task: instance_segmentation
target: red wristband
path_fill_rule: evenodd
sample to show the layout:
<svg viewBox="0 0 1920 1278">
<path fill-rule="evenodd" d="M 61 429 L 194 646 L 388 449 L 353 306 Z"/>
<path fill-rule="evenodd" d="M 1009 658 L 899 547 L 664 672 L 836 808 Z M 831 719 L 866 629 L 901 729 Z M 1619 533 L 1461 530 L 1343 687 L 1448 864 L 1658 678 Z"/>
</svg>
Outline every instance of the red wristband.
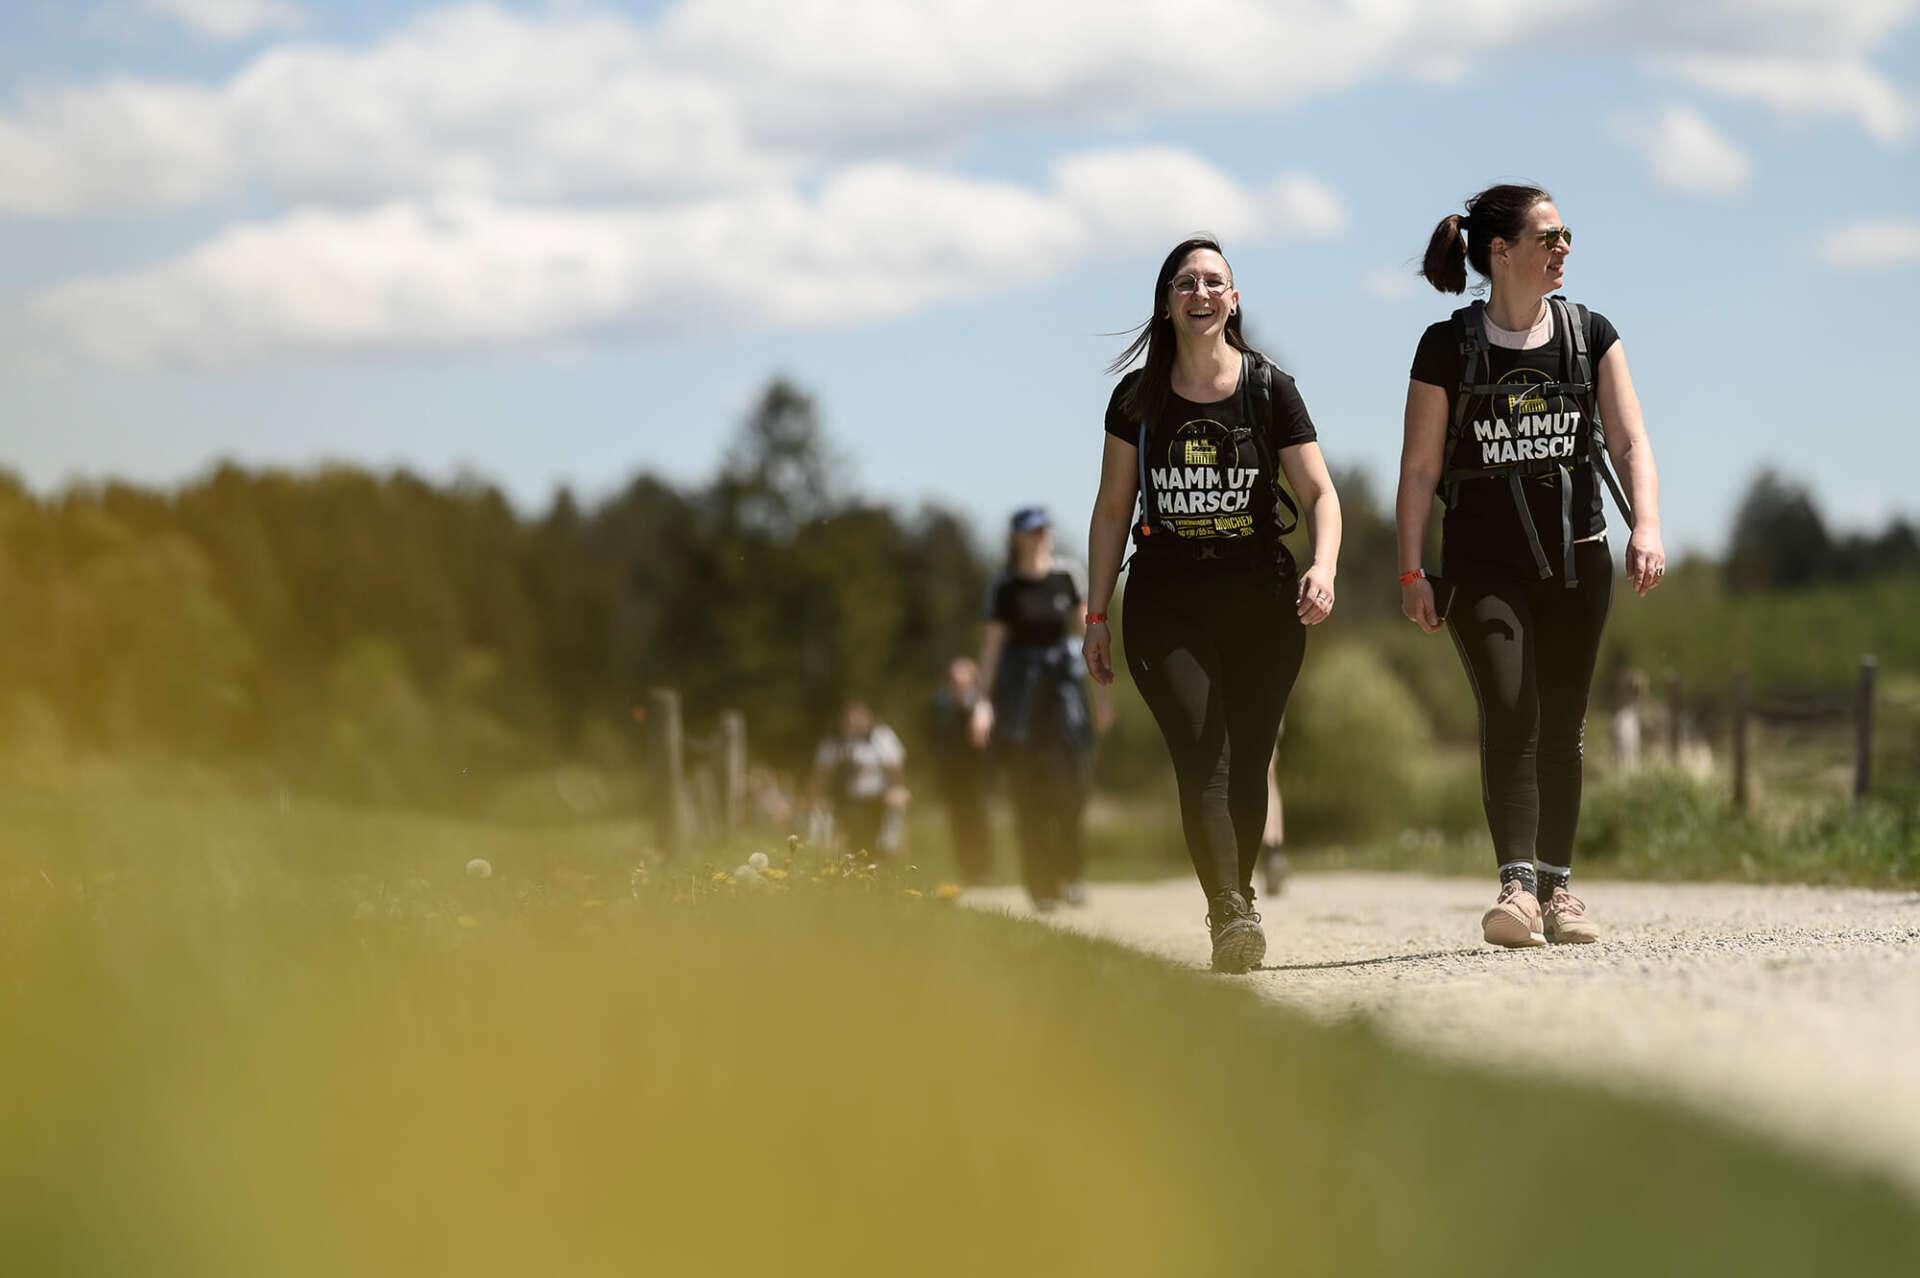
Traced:
<svg viewBox="0 0 1920 1278">
<path fill-rule="evenodd" d="M 1105 612 L 1090 612 L 1085 615 L 1085 623 L 1090 625 L 1098 623 L 1106 623 L 1109 615 Z"/>
<path fill-rule="evenodd" d="M 1403 586 L 1424 578 L 1425 574 L 1423 569 L 1417 568 L 1399 575 L 1399 584 Z"/>
</svg>

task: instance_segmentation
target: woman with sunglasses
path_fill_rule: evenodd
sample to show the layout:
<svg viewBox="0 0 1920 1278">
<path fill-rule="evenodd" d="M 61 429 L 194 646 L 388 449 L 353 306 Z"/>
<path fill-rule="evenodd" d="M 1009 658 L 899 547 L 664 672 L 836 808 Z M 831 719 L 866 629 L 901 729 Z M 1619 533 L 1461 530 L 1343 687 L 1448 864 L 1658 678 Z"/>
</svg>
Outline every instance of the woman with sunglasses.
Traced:
<svg viewBox="0 0 1920 1278">
<path fill-rule="evenodd" d="M 1144 353 L 1144 366 L 1120 379 L 1108 406 L 1101 479 L 1090 528 L 1090 592 L 1083 652 L 1091 676 L 1104 687 L 1114 679 L 1107 613 L 1131 527 L 1135 550 L 1123 625 L 1125 660 L 1166 741 L 1176 777 L 1185 840 L 1207 902 L 1213 967 L 1243 973 L 1263 959 L 1267 941 L 1250 903 L 1266 817 L 1268 760 L 1305 648 L 1305 628 L 1330 616 L 1341 531 L 1340 507 L 1296 384 L 1245 342 L 1239 294 L 1218 243 L 1196 237 L 1173 247 L 1155 277 L 1152 316 L 1110 370 L 1118 372 Z M 1311 529 L 1315 561 L 1301 574 L 1284 545 L 1282 470 Z"/>
<path fill-rule="evenodd" d="M 1486 942 L 1509 947 L 1597 941 L 1600 931 L 1569 887 L 1572 853 L 1581 799 L 1583 723 L 1601 635 L 1610 605 L 1613 571 L 1600 489 L 1610 488 L 1631 529 L 1625 554 L 1627 581 L 1642 597 L 1658 586 L 1665 571 L 1654 461 L 1618 334 L 1606 318 L 1558 297 L 1573 239 L 1547 191 L 1531 186 L 1498 184 L 1469 199 L 1466 213 L 1444 217 L 1430 238 L 1421 274 L 1441 292 L 1464 293 L 1468 264 L 1490 284 L 1490 296 L 1427 328 L 1413 357 L 1396 512 L 1403 613 L 1427 633 L 1448 625 L 1479 706 L 1483 803 L 1498 864 L 1499 893 L 1481 921 Z M 1422 571 L 1420 556 L 1435 493 L 1444 501 L 1442 572 L 1437 582 Z"/>
</svg>

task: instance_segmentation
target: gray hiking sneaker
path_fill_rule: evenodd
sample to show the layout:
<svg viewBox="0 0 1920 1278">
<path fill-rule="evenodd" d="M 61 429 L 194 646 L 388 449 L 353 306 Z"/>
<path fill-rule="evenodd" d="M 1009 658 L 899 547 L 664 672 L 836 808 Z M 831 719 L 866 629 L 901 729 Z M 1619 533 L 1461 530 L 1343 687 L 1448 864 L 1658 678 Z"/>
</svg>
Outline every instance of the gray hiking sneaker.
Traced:
<svg viewBox="0 0 1920 1278">
<path fill-rule="evenodd" d="M 1252 910 L 1244 895 L 1238 889 L 1226 889 L 1209 898 L 1208 925 L 1212 942 L 1212 968 L 1217 971 L 1232 974 L 1243 974 L 1259 964 L 1266 954 L 1266 938 L 1260 924 L 1260 916 Z"/>
<path fill-rule="evenodd" d="M 1599 928 L 1587 917 L 1584 902 L 1574 896 L 1564 887 L 1556 887 L 1543 909 L 1545 940 L 1558 944 L 1576 944 L 1593 943 L 1600 939 Z"/>
</svg>

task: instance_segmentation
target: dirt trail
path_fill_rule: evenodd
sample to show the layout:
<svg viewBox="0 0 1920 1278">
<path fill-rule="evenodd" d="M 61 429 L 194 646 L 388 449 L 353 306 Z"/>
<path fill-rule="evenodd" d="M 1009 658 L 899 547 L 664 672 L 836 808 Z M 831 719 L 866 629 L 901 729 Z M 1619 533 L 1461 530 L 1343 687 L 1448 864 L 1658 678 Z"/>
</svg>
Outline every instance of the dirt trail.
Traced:
<svg viewBox="0 0 1920 1278">
<path fill-rule="evenodd" d="M 1403 1042 L 1446 1057 L 1569 1075 L 1625 1090 L 1662 1092 L 1834 1161 L 1886 1171 L 1920 1198 L 1920 894 L 1787 886 L 1673 885 L 1582 880 L 1577 887 L 1607 938 L 1592 946 L 1500 951 L 1479 943 L 1478 919 L 1493 894 L 1482 881 L 1331 872 L 1296 876 L 1282 897 L 1259 902 L 1270 944 L 1265 965 L 1242 980 L 1264 997 L 1327 1019 L 1365 1014 Z M 1197 968 L 1208 962 L 1203 899 L 1191 879 L 1163 883 L 1096 886 L 1090 905 L 1042 917 L 1044 922 L 1112 940 Z M 969 904 L 1029 916 L 1023 896 L 1010 888 L 969 892 Z"/>
</svg>

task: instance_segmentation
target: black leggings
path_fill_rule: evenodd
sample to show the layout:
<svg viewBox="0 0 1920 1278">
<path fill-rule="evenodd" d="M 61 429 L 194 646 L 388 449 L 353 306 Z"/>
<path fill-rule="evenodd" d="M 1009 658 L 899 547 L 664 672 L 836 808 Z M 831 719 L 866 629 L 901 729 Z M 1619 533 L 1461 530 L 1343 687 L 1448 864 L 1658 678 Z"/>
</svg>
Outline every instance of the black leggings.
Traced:
<svg viewBox="0 0 1920 1278">
<path fill-rule="evenodd" d="M 1053 737 L 1043 737 L 1020 745 L 1004 747 L 1002 761 L 1012 807 L 1024 885 L 1033 899 L 1060 899 L 1066 884 L 1085 878 L 1081 822 L 1089 791 L 1089 772 L 1087 755 L 1070 742 Z"/>
<path fill-rule="evenodd" d="M 1611 597 L 1613 566 L 1608 544 L 1600 540 L 1575 547 L 1579 586 L 1569 590 L 1561 580 L 1460 581 L 1447 619 L 1479 706 L 1483 803 L 1498 863 L 1537 859 L 1551 865 L 1570 867 L 1582 793 L 1583 728 L 1591 681 Z"/>
<path fill-rule="evenodd" d="M 1136 564 L 1124 599 L 1123 636 L 1125 660 L 1165 739 L 1174 766 L 1186 843 L 1201 885 L 1207 894 L 1238 887 L 1251 901 L 1253 872 L 1258 859 L 1267 810 L 1266 774 L 1286 702 L 1303 660 L 1306 633 L 1296 614 L 1291 583 L 1276 586 L 1272 565 L 1236 569 Z"/>
</svg>

